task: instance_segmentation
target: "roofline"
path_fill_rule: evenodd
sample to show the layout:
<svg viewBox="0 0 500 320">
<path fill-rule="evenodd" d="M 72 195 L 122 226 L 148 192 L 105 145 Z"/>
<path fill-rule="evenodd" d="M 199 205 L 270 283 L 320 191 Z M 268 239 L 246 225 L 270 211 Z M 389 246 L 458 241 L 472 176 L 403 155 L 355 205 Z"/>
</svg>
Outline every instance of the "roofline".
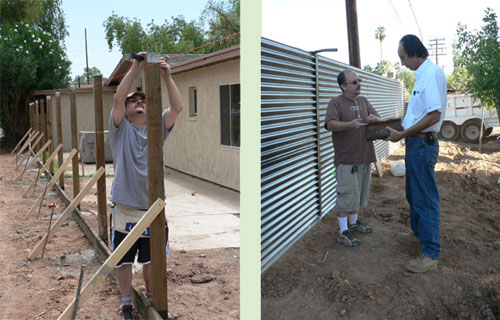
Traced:
<svg viewBox="0 0 500 320">
<path fill-rule="evenodd" d="M 67 88 L 63 89 L 38 90 L 35 90 L 32 95 L 33 96 L 38 96 L 55 94 L 56 92 L 65 93 L 70 93 L 72 92 L 77 93 L 81 92 L 86 93 L 92 93 L 93 91 L 93 86 L 87 86 L 89 87 L 84 87 L 72 89 Z M 114 92 L 116 88 L 116 86 L 103 86 L 103 91 L 109 92 L 108 91 Z"/>
</svg>

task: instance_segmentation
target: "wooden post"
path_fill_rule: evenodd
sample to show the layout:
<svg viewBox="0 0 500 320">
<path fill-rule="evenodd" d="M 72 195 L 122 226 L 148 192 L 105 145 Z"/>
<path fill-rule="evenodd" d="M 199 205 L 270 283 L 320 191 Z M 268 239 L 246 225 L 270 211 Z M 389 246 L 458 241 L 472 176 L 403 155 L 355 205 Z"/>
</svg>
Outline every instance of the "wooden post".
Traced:
<svg viewBox="0 0 500 320">
<path fill-rule="evenodd" d="M 50 94 L 46 97 L 47 105 L 47 130 L 48 134 L 47 135 L 49 140 L 53 141 L 53 132 L 52 111 L 52 105 L 51 101 L 52 101 Z M 49 166 L 49 173 L 53 175 L 54 171 L 53 161 Z M 54 147 L 52 143 L 49 147 L 49 154 L 52 154 L 54 150 Z"/>
<path fill-rule="evenodd" d="M 71 128 L 72 144 L 72 148 L 78 150 L 78 136 L 77 119 L 76 100 L 75 93 L 71 91 L 70 96 L 70 104 Z M 80 192 L 79 173 L 79 169 L 78 156 L 74 156 L 72 162 L 73 187 L 73 198 Z"/>
<path fill-rule="evenodd" d="M 57 140 L 58 144 L 63 144 L 62 127 L 62 120 L 61 105 L 61 101 L 60 92 L 56 92 L 56 108 L 57 130 L 57 134 L 58 138 Z M 64 157 L 63 153 L 64 147 L 59 151 L 58 156 L 58 164 L 60 165 L 64 162 Z M 60 177 L 59 182 L 60 187 L 64 190 L 64 175 L 63 173 Z"/>
<path fill-rule="evenodd" d="M 358 30 L 357 11 L 357 7 L 356 0 L 346 0 L 347 29 L 348 35 L 349 57 L 349 64 L 358 68 L 361 68 L 360 53 L 359 39 Z"/>
<path fill-rule="evenodd" d="M 94 76 L 94 85 L 93 90 L 94 96 L 95 118 L 95 132 L 96 154 L 96 168 L 105 167 L 105 158 L 104 135 L 103 112 L 102 80 L 102 76 Z M 106 194 L 106 178 L 104 174 L 97 182 L 97 193 L 98 215 L 98 231 L 101 239 L 108 243 L 107 213 Z"/>
<path fill-rule="evenodd" d="M 104 280 L 113 270 L 116 265 L 122 258 L 125 254 L 137 240 L 154 218 L 162 214 L 165 204 L 163 200 L 159 199 L 151 205 L 149 209 L 139 221 L 133 229 L 127 235 L 117 248 L 112 253 L 87 283 L 80 293 L 80 303 L 84 303 Z M 59 317 L 58 320 L 65 319 L 71 319 L 70 314 L 75 303 L 75 299 L 73 299 L 68 306 Z"/>
<path fill-rule="evenodd" d="M 145 62 L 150 65 L 144 69 L 147 107 L 147 146 L 148 168 L 148 193 L 150 206 L 157 198 L 164 199 L 163 144 L 163 131 L 161 97 L 160 54 L 147 53 Z M 167 284 L 166 267 L 166 241 L 165 218 L 164 209 L 151 224 L 150 248 L 151 246 L 151 278 L 153 299 L 152 304 L 162 317 L 168 318 Z"/>
<path fill-rule="evenodd" d="M 44 135 L 43 139 L 42 140 L 42 144 L 45 144 L 48 140 L 47 133 L 46 114 L 45 101 L 46 100 L 42 99 L 40 101 L 40 105 L 41 125 L 41 130 Z M 43 152 L 42 155 L 42 163 L 45 164 L 46 162 L 46 152 Z"/>
<path fill-rule="evenodd" d="M 37 100 L 35 100 L 35 118 L 36 124 L 35 122 L 35 127 L 38 132 L 42 133 L 41 129 L 40 118 L 40 114 L 39 101 Z M 38 144 L 31 145 L 33 150 L 38 150 Z"/>
<path fill-rule="evenodd" d="M 34 117 L 34 104 L 32 101 L 29 105 L 29 119 L 30 127 L 32 130 L 32 132 L 36 131 L 36 129 L 34 125 L 35 122 Z"/>
</svg>

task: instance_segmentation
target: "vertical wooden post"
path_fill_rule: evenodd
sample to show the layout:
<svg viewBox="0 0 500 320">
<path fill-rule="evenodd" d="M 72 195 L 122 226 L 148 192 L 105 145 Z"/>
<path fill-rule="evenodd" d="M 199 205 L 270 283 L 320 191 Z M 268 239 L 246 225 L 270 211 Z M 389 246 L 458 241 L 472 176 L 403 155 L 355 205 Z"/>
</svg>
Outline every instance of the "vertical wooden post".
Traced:
<svg viewBox="0 0 500 320">
<path fill-rule="evenodd" d="M 357 11 L 357 7 L 356 0 L 346 0 L 346 5 L 347 27 L 348 36 L 349 56 L 349 64 L 358 68 L 361 68 L 360 54 L 359 37 L 358 30 Z"/>
<path fill-rule="evenodd" d="M 148 186 L 149 204 L 152 205 L 158 198 L 164 199 L 163 144 L 163 131 L 161 97 L 161 91 L 160 58 L 159 54 L 155 54 L 147 53 L 145 62 L 151 65 L 144 69 L 147 107 L 147 139 L 148 173 Z M 164 208 L 150 226 L 151 232 L 150 242 L 151 250 L 151 273 L 152 291 L 153 299 L 152 304 L 162 317 L 166 319 L 168 315 L 166 264 L 166 240 L 165 219 Z"/>
<path fill-rule="evenodd" d="M 47 132 L 46 114 L 45 101 L 44 99 L 41 99 L 40 102 L 41 126 L 41 129 L 44 136 L 42 139 L 41 144 L 44 145 L 48 141 Z M 42 161 L 44 165 L 46 162 L 46 152 L 42 152 Z"/>
<path fill-rule="evenodd" d="M 72 148 L 78 150 L 78 138 L 77 117 L 76 102 L 75 93 L 71 91 L 70 96 L 70 106 L 71 126 Z M 72 160 L 73 189 L 73 199 L 78 195 L 80 191 L 79 174 L 79 169 L 78 156 L 74 156 Z"/>
<path fill-rule="evenodd" d="M 35 121 L 34 108 L 34 104 L 32 101 L 29 105 L 29 120 L 30 126 L 31 128 L 33 133 L 34 133 L 36 129 L 34 125 Z"/>
<path fill-rule="evenodd" d="M 103 112 L 102 80 L 102 76 L 94 76 L 94 90 L 95 122 L 96 161 L 96 171 L 101 167 L 105 167 L 105 158 L 104 135 Z M 98 231 L 101 238 L 108 244 L 107 212 L 106 197 L 106 178 L 104 174 L 97 182 L 97 189 L 98 193 L 97 197 L 98 207 Z"/>
<path fill-rule="evenodd" d="M 50 95 L 46 95 L 47 107 L 47 111 L 46 109 L 47 117 L 47 136 L 49 140 L 53 141 L 53 135 L 52 114 L 52 107 L 51 100 L 52 100 Z M 49 165 L 49 171 L 53 176 L 54 172 L 54 168 L 53 163 L 52 161 Z M 52 154 L 54 149 L 54 143 L 51 143 L 49 147 L 49 154 Z"/>
<path fill-rule="evenodd" d="M 62 118 L 61 105 L 61 101 L 60 92 L 56 92 L 56 110 L 57 128 L 58 144 L 63 144 L 62 127 Z M 61 148 L 58 154 L 58 164 L 61 165 L 64 161 L 64 157 L 63 153 L 64 148 L 65 147 Z M 64 190 L 64 173 L 60 175 L 59 182 L 60 187 Z"/>
<path fill-rule="evenodd" d="M 35 126 L 37 131 L 41 133 L 40 116 L 39 100 L 35 100 L 35 122 L 36 120 Z M 37 151 L 38 151 L 38 142 L 37 144 L 32 146 L 33 149 Z"/>
</svg>

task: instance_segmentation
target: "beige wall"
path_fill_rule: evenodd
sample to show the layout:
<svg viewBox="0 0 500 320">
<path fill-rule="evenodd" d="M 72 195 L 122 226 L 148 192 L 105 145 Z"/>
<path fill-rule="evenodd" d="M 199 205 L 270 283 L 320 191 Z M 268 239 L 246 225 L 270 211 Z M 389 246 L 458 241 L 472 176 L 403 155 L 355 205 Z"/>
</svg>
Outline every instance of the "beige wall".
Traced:
<svg viewBox="0 0 500 320">
<path fill-rule="evenodd" d="M 77 127 L 78 131 L 95 131 L 95 113 L 93 92 L 77 92 L 75 95 L 77 114 Z M 70 98 L 68 93 L 61 93 L 61 109 L 62 127 L 64 151 L 71 151 L 72 147 L 71 128 Z M 109 91 L 103 91 L 103 112 L 104 130 L 108 130 L 109 115 L 113 104 L 113 93 Z M 55 95 L 52 95 L 52 112 L 53 134 L 54 145 L 58 145 L 57 128 L 57 123 L 56 110 Z"/>
<path fill-rule="evenodd" d="M 176 122 L 173 132 L 168 138 L 165 145 L 165 165 L 189 174 L 227 187 L 236 190 L 240 190 L 240 148 L 221 146 L 220 127 L 220 113 L 219 90 L 220 85 L 239 83 L 239 66 L 240 60 L 238 59 L 174 75 L 174 79 L 179 89 L 184 108 Z M 189 87 L 196 87 L 198 100 L 198 114 L 196 118 L 189 118 Z M 168 98 L 165 85 L 162 80 L 162 97 L 164 106 L 168 106 Z"/>
</svg>

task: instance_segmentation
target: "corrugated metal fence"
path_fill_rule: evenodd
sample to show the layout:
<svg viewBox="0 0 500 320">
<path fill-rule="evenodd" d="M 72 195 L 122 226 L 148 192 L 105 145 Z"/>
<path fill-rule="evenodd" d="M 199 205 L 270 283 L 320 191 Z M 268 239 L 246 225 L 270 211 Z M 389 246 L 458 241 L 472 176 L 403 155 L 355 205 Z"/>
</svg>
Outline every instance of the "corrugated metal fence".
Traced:
<svg viewBox="0 0 500 320">
<path fill-rule="evenodd" d="M 336 205 L 336 180 L 332 173 L 334 169 L 333 161 L 334 153 L 330 132 L 322 128 L 329 100 L 341 93 L 336 81 L 337 74 L 348 67 L 355 70 L 363 81 L 362 93 L 372 104 L 383 119 L 401 117 L 403 113 L 404 87 L 400 82 L 376 75 L 321 56 L 285 45 L 263 38 L 261 44 L 261 248 L 261 266 L 263 272 L 306 232 Z M 376 152 L 380 161 L 385 160 L 397 146 L 384 141 L 378 140 L 375 144 Z"/>
</svg>

